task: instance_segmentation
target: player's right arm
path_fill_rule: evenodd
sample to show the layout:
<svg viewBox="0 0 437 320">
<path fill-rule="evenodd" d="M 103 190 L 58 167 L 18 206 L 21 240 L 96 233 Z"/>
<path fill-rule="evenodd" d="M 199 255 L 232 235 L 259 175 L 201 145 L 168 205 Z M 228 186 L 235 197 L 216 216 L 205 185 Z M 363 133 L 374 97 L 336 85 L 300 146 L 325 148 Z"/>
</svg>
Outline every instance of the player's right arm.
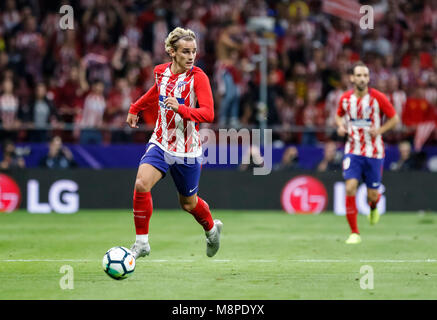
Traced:
<svg viewBox="0 0 437 320">
<path fill-rule="evenodd" d="M 130 106 L 127 117 L 126 121 L 131 128 L 138 128 L 138 113 L 141 111 L 146 109 L 154 104 L 158 103 L 159 97 L 156 82 L 148 91 L 135 102 Z"/>
<path fill-rule="evenodd" d="M 336 115 L 335 116 L 335 121 L 337 128 L 337 134 L 342 137 L 346 135 L 347 131 L 344 120 L 345 111 L 342 105 L 343 105 L 343 101 L 344 97 L 342 96 L 339 101 L 339 103 Z"/>
</svg>

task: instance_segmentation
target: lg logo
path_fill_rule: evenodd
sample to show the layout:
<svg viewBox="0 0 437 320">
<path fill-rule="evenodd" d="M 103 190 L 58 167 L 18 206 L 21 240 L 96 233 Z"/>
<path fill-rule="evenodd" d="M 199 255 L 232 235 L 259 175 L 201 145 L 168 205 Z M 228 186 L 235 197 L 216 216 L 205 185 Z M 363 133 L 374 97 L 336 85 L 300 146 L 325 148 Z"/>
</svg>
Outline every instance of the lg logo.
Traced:
<svg viewBox="0 0 437 320">
<path fill-rule="evenodd" d="M 285 211 L 290 214 L 298 213 L 304 214 L 321 213 L 326 207 L 327 201 L 328 199 L 326 190 L 323 184 L 317 179 L 310 176 L 299 176 L 290 180 L 283 189 L 281 196 L 281 203 Z"/>
<path fill-rule="evenodd" d="M 52 184 L 48 193 L 48 203 L 40 202 L 40 193 L 39 182 L 36 180 L 29 180 L 27 186 L 27 211 L 30 213 L 35 213 L 44 214 L 51 213 L 52 211 L 63 214 L 69 214 L 77 212 L 79 208 L 79 203 L 78 186 L 76 182 L 69 180 L 59 180 Z"/>
<path fill-rule="evenodd" d="M 18 208 L 20 203 L 21 195 L 20 189 L 17 184 L 13 179 L 8 176 L 4 174 L 0 174 L 0 212 L 11 212 Z"/>
</svg>

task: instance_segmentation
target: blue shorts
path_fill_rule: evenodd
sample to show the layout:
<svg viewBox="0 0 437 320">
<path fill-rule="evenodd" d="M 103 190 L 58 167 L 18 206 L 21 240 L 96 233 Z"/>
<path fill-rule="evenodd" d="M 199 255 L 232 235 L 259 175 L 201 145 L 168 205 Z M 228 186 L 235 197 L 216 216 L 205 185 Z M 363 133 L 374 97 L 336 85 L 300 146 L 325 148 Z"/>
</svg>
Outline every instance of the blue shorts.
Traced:
<svg viewBox="0 0 437 320">
<path fill-rule="evenodd" d="M 166 152 L 156 145 L 152 143 L 148 143 L 146 146 L 146 151 L 140 161 L 140 165 L 146 163 L 151 165 L 160 171 L 164 177 L 169 169 L 174 182 L 179 193 L 180 194 L 186 197 L 194 195 L 198 192 L 198 185 L 200 177 L 202 161 L 202 157 L 192 158 L 174 156 Z"/>
<path fill-rule="evenodd" d="M 381 183 L 382 179 L 383 165 L 384 159 L 371 158 L 352 154 L 346 154 L 343 159 L 343 176 L 345 180 L 356 178 L 359 181 L 363 180 L 368 188 L 374 189 L 378 189 Z"/>
</svg>

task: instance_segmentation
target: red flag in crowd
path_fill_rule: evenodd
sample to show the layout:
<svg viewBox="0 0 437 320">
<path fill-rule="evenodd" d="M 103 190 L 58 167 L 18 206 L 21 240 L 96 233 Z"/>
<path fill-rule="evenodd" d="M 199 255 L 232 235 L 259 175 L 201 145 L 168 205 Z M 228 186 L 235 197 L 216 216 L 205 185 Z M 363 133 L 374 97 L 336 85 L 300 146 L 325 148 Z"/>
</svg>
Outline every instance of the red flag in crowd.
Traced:
<svg viewBox="0 0 437 320">
<path fill-rule="evenodd" d="M 431 134 L 436 127 L 436 122 L 434 121 L 427 121 L 421 123 L 417 125 L 417 127 L 414 140 L 414 147 L 416 151 L 420 151 L 422 148 L 424 144 Z"/>
<path fill-rule="evenodd" d="M 362 6 L 358 0 L 323 0 L 322 11 L 324 12 L 353 23 L 359 25 L 360 20 L 364 13 L 360 13 L 360 9 Z M 379 21 L 383 18 L 384 14 L 383 10 L 380 9 L 380 7 L 372 7 L 374 10 L 374 21 Z"/>
<path fill-rule="evenodd" d="M 360 3 L 356 0 L 324 0 L 322 8 L 323 12 L 327 13 L 332 15 L 343 19 L 349 21 L 358 25 L 360 18 Z"/>
</svg>

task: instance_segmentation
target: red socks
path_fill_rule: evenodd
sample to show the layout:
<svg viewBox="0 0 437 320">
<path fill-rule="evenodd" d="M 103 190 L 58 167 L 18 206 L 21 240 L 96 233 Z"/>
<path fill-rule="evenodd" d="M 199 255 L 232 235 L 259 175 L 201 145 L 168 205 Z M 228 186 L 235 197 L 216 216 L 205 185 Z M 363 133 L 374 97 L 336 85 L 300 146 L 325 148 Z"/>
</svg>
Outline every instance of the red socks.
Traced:
<svg viewBox="0 0 437 320">
<path fill-rule="evenodd" d="M 134 189 L 133 204 L 133 210 L 135 227 L 137 235 L 144 235 L 149 233 L 149 222 L 152 215 L 153 210 L 153 206 L 152 197 L 150 192 L 138 192 Z M 196 207 L 190 212 L 194 217 L 199 224 L 203 227 L 205 231 L 211 230 L 214 225 L 213 219 L 207 203 L 202 199 L 199 196 Z"/>
<path fill-rule="evenodd" d="M 153 206 L 152 197 L 150 192 L 138 192 L 134 189 L 133 204 L 133 210 L 135 227 L 137 235 L 141 235 L 148 234 L 149 230 L 149 223 L 153 210 Z"/>
<path fill-rule="evenodd" d="M 198 198 L 196 207 L 192 210 L 190 212 L 194 217 L 199 224 L 203 227 L 205 231 L 207 231 L 211 230 L 214 225 L 214 224 L 210 210 L 208 204 L 202 199 L 201 199 L 198 195 L 197 200 Z"/>
<path fill-rule="evenodd" d="M 377 205 L 378 201 L 379 202 L 381 195 L 382 194 L 378 194 L 378 197 L 376 201 L 372 202 L 373 201 L 368 201 L 368 203 L 371 209 L 375 209 Z"/>
<path fill-rule="evenodd" d="M 346 196 L 346 217 L 347 219 L 352 233 L 359 233 L 358 227 L 357 224 L 357 219 L 358 211 L 356 205 L 355 196 Z"/>
</svg>

